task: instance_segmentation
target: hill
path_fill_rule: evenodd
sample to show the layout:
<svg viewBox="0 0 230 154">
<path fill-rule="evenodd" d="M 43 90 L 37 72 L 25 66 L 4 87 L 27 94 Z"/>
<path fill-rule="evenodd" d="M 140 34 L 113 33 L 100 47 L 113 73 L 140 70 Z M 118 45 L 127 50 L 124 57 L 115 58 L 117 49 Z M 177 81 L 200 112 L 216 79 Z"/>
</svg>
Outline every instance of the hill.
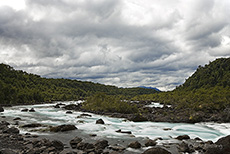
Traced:
<svg viewBox="0 0 230 154">
<path fill-rule="evenodd" d="M 230 58 L 220 58 L 204 66 L 199 66 L 194 74 L 185 81 L 186 82 L 175 89 L 175 90 L 167 92 L 162 92 L 157 94 L 145 95 L 140 96 L 133 98 L 140 100 L 150 100 L 160 102 L 166 104 L 170 104 L 174 105 L 177 109 L 185 108 L 189 108 L 190 112 L 197 111 L 202 111 L 209 112 L 222 111 L 230 106 Z"/>
<path fill-rule="evenodd" d="M 202 88 L 211 88 L 217 86 L 225 87 L 230 86 L 230 58 L 221 58 L 209 63 L 209 65 L 205 65 L 204 67 L 200 66 L 198 66 L 198 68 L 194 74 L 186 80 L 186 81 L 183 85 L 179 86 L 176 90 L 192 90 Z"/>
<path fill-rule="evenodd" d="M 142 94 L 149 94 L 157 92 L 157 91 L 153 89 L 133 88 L 120 88 L 113 86 L 105 85 L 97 83 L 66 79 L 61 79 L 43 78 L 38 75 L 28 73 L 24 71 L 20 70 L 16 70 L 12 67 L 4 64 L 0 64 L 0 104 L 11 104 L 30 103 L 56 101 L 75 100 L 82 99 L 86 97 L 90 96 L 98 92 L 102 92 L 108 95 L 121 95 L 127 97 L 125 98 L 130 98 Z"/>
</svg>

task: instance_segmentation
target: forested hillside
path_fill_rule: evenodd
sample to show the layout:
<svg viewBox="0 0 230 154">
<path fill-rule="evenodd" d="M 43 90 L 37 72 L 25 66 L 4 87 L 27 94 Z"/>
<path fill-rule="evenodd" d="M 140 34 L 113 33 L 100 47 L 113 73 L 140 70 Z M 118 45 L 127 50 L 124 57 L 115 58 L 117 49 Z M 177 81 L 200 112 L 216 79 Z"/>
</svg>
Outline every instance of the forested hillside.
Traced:
<svg viewBox="0 0 230 154">
<path fill-rule="evenodd" d="M 179 108 L 184 108 L 188 107 L 192 110 L 198 111 L 199 110 L 212 112 L 215 111 L 223 110 L 228 107 L 230 107 L 230 58 L 221 58 L 207 64 L 203 67 L 199 66 L 194 74 L 186 80 L 184 84 L 181 85 L 174 90 L 169 92 L 164 92 L 156 94 L 138 96 L 133 99 L 142 100 L 151 100 L 156 101 L 167 104 L 172 104 Z"/>
<path fill-rule="evenodd" d="M 88 82 L 84 82 L 75 80 L 65 79 L 53 79 L 43 78 L 37 75 L 31 74 L 20 70 L 16 70 L 10 66 L 4 64 L 0 64 L 0 104 L 31 103 L 52 101 L 63 100 L 61 101 L 68 100 L 77 100 L 91 95 L 97 92 L 102 92 L 109 95 L 122 95 L 128 98 L 133 97 L 137 95 L 144 94 L 150 94 L 158 91 L 152 89 L 136 88 L 119 88 L 114 86 L 110 86 L 96 83 Z"/>
</svg>

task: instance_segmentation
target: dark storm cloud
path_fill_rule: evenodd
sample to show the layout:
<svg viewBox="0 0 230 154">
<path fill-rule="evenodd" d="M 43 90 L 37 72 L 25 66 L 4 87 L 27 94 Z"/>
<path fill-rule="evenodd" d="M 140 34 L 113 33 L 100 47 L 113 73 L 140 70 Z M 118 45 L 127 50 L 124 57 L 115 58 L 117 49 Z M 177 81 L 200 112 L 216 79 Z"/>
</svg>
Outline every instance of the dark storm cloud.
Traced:
<svg viewBox="0 0 230 154">
<path fill-rule="evenodd" d="M 178 1 L 173 2 L 165 0 L 159 1 L 155 0 L 151 1 L 147 0 L 140 1 L 122 0 L 81 0 L 77 1 L 69 0 L 26 0 L 26 7 L 20 10 L 16 10 L 10 7 L 0 5 L 0 62 L 11 64 L 18 69 L 22 69 L 34 73 L 39 74 L 45 77 L 80 79 L 126 87 L 143 85 L 146 86 L 154 86 L 164 90 L 171 89 L 185 81 L 183 80 L 193 73 L 198 65 L 202 65 L 221 56 L 230 56 L 230 24 L 228 18 L 230 14 L 228 9 L 230 4 L 227 0 L 219 1 L 215 0 L 211 0 L 198 1 L 200 0 Z"/>
</svg>

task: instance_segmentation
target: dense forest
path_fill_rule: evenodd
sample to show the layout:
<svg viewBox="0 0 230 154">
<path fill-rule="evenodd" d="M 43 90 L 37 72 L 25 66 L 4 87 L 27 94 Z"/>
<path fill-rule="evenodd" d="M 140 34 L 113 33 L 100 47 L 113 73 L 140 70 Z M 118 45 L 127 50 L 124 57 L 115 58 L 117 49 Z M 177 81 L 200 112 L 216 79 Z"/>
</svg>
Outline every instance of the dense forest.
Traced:
<svg viewBox="0 0 230 154">
<path fill-rule="evenodd" d="M 170 104 L 174 105 L 177 109 L 185 108 L 189 108 L 194 111 L 199 111 L 199 110 L 207 112 L 211 112 L 224 110 L 225 108 L 230 107 L 230 58 L 220 58 L 204 66 L 199 66 L 194 74 L 185 81 L 186 82 L 175 89 L 175 90 L 167 92 L 163 92 L 154 94 L 137 96 L 132 99 L 139 100 L 150 100 L 160 102 L 166 104 Z"/>
<path fill-rule="evenodd" d="M 98 92 L 102 92 L 108 95 L 113 95 L 122 96 L 128 99 L 137 95 L 150 94 L 158 92 L 154 89 L 136 88 L 120 88 L 113 86 L 105 85 L 97 83 L 66 79 L 61 79 L 43 78 L 38 75 L 30 74 L 26 72 L 20 70 L 16 70 L 12 67 L 4 64 L 0 64 L 0 104 L 15 104 L 34 103 L 41 102 L 60 101 L 73 100 L 84 99 Z"/>
</svg>

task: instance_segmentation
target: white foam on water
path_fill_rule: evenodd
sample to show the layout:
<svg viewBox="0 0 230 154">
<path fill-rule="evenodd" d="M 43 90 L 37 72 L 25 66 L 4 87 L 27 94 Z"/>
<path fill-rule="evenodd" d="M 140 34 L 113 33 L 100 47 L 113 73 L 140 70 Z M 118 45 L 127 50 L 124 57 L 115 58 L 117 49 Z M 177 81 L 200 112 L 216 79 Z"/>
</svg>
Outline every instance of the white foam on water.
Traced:
<svg viewBox="0 0 230 154">
<path fill-rule="evenodd" d="M 66 110 L 61 109 L 52 107 L 56 104 L 40 104 L 38 105 L 28 105 L 9 107 L 5 108 L 5 111 L 1 115 L 12 117 L 20 117 L 24 123 L 39 123 L 47 125 L 73 124 L 79 129 L 89 134 L 96 134 L 101 137 L 122 138 L 134 136 L 139 137 L 147 137 L 153 139 L 161 137 L 161 138 L 165 139 L 164 142 L 168 141 L 173 142 L 173 138 L 179 135 L 183 135 L 187 134 L 192 138 L 198 137 L 204 140 L 210 140 L 215 141 L 221 137 L 225 136 L 230 134 L 230 123 L 223 124 L 213 123 L 199 123 L 195 124 L 175 123 L 151 122 L 136 122 L 126 121 L 122 118 L 113 118 L 106 116 L 99 115 L 88 113 L 93 117 L 84 117 L 76 118 L 84 112 L 75 112 L 74 110 L 72 114 L 66 114 Z M 82 101 L 72 101 L 70 102 L 57 102 L 55 103 L 71 104 L 75 104 L 82 103 Z M 25 108 L 34 108 L 36 112 L 22 112 L 20 111 Z M 123 131 L 131 131 L 133 135 L 121 133 L 115 132 L 120 129 Z M 96 120 L 100 119 L 104 119 L 105 125 L 96 124 Z"/>
</svg>

